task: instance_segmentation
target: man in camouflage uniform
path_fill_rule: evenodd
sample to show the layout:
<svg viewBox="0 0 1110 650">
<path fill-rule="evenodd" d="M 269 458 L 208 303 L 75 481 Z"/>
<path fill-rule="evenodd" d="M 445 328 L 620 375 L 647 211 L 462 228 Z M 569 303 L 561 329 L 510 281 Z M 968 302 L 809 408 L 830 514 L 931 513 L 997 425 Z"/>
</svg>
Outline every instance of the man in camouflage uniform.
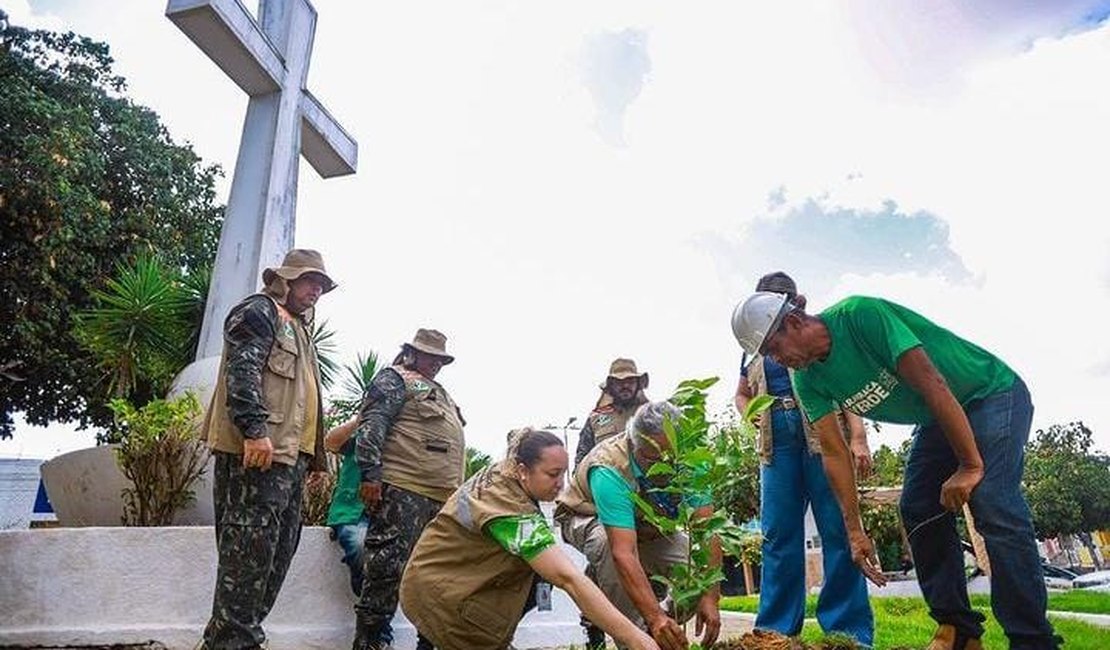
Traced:
<svg viewBox="0 0 1110 650">
<path fill-rule="evenodd" d="M 280 267 L 266 269 L 263 274 L 264 290 L 243 300 L 230 311 L 224 326 L 225 343 L 218 379 L 204 426 L 215 459 L 214 498 L 218 566 L 212 614 L 204 632 L 202 647 L 211 650 L 262 648 L 266 639 L 261 624 L 274 604 L 300 539 L 302 489 L 306 472 L 325 469 L 323 418 L 318 363 L 309 330 L 318 298 L 336 287 L 324 268 L 322 257 L 315 250 L 290 250 Z"/>
<path fill-rule="evenodd" d="M 356 433 L 356 454 L 361 475 L 360 496 L 372 515 L 364 546 L 364 580 L 361 594 L 356 605 L 356 633 L 352 650 L 377 650 L 389 648 L 392 638 L 390 622 L 397 610 L 400 580 L 407 560 L 421 532 L 463 480 L 465 459 L 464 418 L 447 392 L 434 378 L 442 367 L 454 360 L 445 350 L 446 336 L 435 330 L 419 329 L 411 343 L 404 344 L 393 365 L 376 374 L 364 397 Z M 431 644 L 421 637 L 417 648 L 431 648 Z"/>
<path fill-rule="evenodd" d="M 576 466 L 599 443 L 624 431 L 626 424 L 638 407 L 648 401 L 644 392 L 649 382 L 648 373 L 638 373 L 634 359 L 617 358 L 611 363 L 608 376 L 600 386 L 602 393 L 581 430 L 575 456 Z M 605 648 L 605 633 L 582 614 L 581 623 L 586 630 L 588 650 Z M 592 579 L 595 575 L 594 567 L 587 566 L 586 572 Z"/>
<path fill-rule="evenodd" d="M 647 373 L 638 373 L 636 364 L 632 359 L 618 358 L 611 363 L 608 376 L 600 386 L 602 393 L 580 432 L 575 458 L 576 466 L 593 447 L 606 439 L 624 431 L 625 426 L 638 407 L 648 401 L 644 391 L 648 387 L 649 377 Z"/>
</svg>

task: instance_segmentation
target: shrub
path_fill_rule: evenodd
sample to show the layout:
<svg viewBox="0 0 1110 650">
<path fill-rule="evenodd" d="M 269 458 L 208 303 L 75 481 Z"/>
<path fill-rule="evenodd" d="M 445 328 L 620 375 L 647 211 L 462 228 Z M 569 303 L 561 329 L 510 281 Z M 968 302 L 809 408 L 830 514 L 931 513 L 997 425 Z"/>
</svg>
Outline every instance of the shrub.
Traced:
<svg viewBox="0 0 1110 650">
<path fill-rule="evenodd" d="M 201 411 L 197 398 L 190 392 L 174 400 L 155 399 L 138 409 L 125 399 L 113 399 L 109 405 L 114 417 L 113 436 L 120 441 L 116 452 L 118 464 L 131 486 L 123 490 L 124 507 L 123 524 L 134 526 L 170 526 L 175 514 L 195 500 L 193 485 L 204 472 L 208 457 L 207 447 L 198 437 L 196 424 Z"/>
</svg>

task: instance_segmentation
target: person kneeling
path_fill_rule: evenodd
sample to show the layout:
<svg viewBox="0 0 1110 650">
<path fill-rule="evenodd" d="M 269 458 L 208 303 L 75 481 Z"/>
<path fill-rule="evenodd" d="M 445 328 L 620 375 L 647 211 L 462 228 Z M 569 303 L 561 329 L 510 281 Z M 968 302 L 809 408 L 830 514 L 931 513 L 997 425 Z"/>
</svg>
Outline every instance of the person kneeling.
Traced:
<svg viewBox="0 0 1110 650">
<path fill-rule="evenodd" d="M 507 648 L 524 613 L 530 605 L 538 576 L 567 592 L 589 618 L 622 643 L 639 650 L 660 650 L 652 639 L 621 614 L 559 548 L 538 503 L 552 500 L 560 493 L 569 458 L 560 438 L 548 432 L 527 428 L 515 434 L 506 459 L 475 474 L 453 494 L 423 532 L 412 553 L 401 582 L 400 597 L 402 610 L 415 627 L 441 650 L 481 648 Z"/>
<path fill-rule="evenodd" d="M 600 588 L 623 614 L 648 631 L 664 650 L 685 650 L 689 644 L 682 625 L 668 606 L 659 604 L 667 593 L 655 593 L 650 575 L 669 575 L 673 566 L 686 562 L 690 540 L 683 534 L 665 535 L 643 516 L 636 504 L 637 498 L 651 505 L 656 512 L 673 518 L 682 505 L 693 509 L 696 518 L 711 517 L 714 510 L 710 494 L 680 495 L 667 490 L 671 478 L 666 473 L 648 477 L 649 469 L 673 450 L 663 429 L 665 421 L 677 422 L 682 415 L 677 406 L 665 401 L 642 404 L 627 424 L 626 430 L 594 447 L 576 467 L 570 486 L 558 501 L 555 515 L 567 543 L 582 552 L 595 571 Z M 701 594 L 697 602 L 695 631 L 704 647 L 712 647 L 720 631 L 719 588 L 715 585 Z M 720 566 L 721 557 L 719 540 L 711 541 L 711 565 Z"/>
</svg>

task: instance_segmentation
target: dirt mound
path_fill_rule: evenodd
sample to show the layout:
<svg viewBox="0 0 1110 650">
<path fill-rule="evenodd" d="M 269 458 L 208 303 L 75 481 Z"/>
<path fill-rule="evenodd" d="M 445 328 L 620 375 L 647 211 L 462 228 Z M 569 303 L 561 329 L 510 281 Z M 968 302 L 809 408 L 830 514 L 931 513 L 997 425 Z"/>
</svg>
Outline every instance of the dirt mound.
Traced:
<svg viewBox="0 0 1110 650">
<path fill-rule="evenodd" d="M 800 641 L 771 631 L 757 629 L 743 635 L 738 639 L 733 639 L 715 644 L 715 650 L 807 650 L 808 646 Z"/>
<path fill-rule="evenodd" d="M 862 646 L 858 645 L 851 637 L 842 637 L 838 635 L 832 635 L 818 643 L 808 644 L 796 639 L 771 631 L 756 629 L 738 638 L 720 642 L 714 646 L 715 650 L 861 650 Z"/>
</svg>

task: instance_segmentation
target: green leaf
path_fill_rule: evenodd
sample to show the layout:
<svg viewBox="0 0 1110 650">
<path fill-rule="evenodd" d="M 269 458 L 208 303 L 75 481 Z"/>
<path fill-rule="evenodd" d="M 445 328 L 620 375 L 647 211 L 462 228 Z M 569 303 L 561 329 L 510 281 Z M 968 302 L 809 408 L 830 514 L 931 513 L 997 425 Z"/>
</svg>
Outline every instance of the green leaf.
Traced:
<svg viewBox="0 0 1110 650">
<path fill-rule="evenodd" d="M 743 415 L 744 420 L 754 424 L 760 414 L 772 407 L 777 397 L 767 394 L 762 394 L 751 399 L 745 408 Z"/>
<path fill-rule="evenodd" d="M 656 462 L 648 469 L 645 475 L 650 478 L 662 475 L 673 475 L 675 472 L 674 468 L 669 464 L 664 462 Z"/>
</svg>

